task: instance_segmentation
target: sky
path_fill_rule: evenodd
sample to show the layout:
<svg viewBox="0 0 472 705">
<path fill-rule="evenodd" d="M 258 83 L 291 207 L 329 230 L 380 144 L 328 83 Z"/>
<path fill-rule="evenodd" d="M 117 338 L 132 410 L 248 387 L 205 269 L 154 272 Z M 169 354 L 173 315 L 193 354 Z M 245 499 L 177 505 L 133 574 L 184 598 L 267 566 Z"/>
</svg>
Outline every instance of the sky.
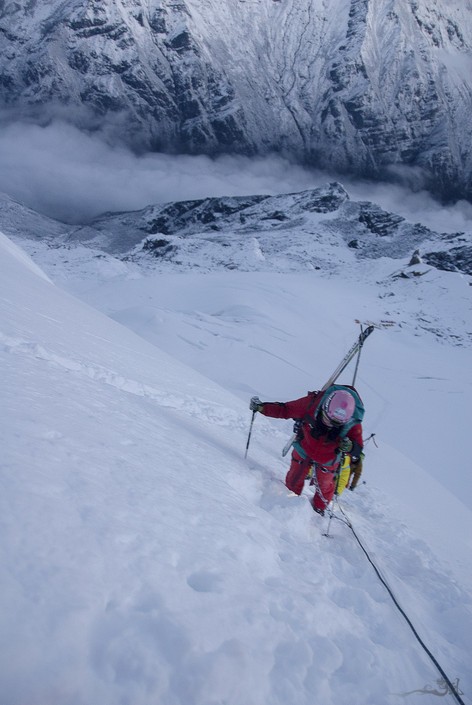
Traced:
<svg viewBox="0 0 472 705">
<path fill-rule="evenodd" d="M 29 206 L 47 215 L 70 222 L 84 222 L 107 211 L 136 210 L 153 203 L 202 198 L 212 196 L 285 193 L 312 188 L 333 180 L 340 180 L 354 200 L 373 200 L 386 209 L 400 214 L 412 222 L 420 222 L 433 229 L 446 232 L 472 230 L 472 204 L 463 201 L 445 208 L 424 191 L 415 191 L 398 185 L 357 181 L 298 166 L 277 156 L 253 159 L 227 155 L 214 160 L 204 156 L 175 156 L 151 153 L 138 156 L 126 149 L 107 145 L 99 135 L 90 135 L 62 122 L 54 122 L 45 127 L 19 122 L 10 123 L 4 117 L 0 137 L 0 189 Z M 405 179 L 410 183 L 421 181 L 421 176 L 416 172 L 405 173 Z"/>
<path fill-rule="evenodd" d="M 352 279 L 320 273 L 248 272 L 151 272 L 133 263 L 117 262 L 82 248 L 60 252 L 34 242 L 36 264 L 23 251 L 33 243 L 0 236 L 0 381 L 4 398 L 1 437 L 0 639 L 2 696 L 8 705 L 152 705 L 312 705 L 374 705 L 396 703 L 455 702 L 433 662 L 415 638 L 345 522 L 340 506 L 433 655 L 469 703 L 472 695 L 470 656 L 472 649 L 472 496 L 463 471 L 470 378 L 469 350 L 434 338 L 415 326 L 414 305 L 405 308 L 401 327 L 376 329 L 364 348 L 357 386 L 366 406 L 365 432 L 377 436 L 366 448 L 364 484 L 339 500 L 332 523 L 311 511 L 309 486 L 301 497 L 290 496 L 283 483 L 288 464 L 280 452 L 291 431 L 291 423 L 255 417 L 247 460 L 244 455 L 249 429 L 249 396 L 282 400 L 303 394 L 328 376 L 358 333 L 354 316 L 379 320 L 385 307 L 369 280 L 352 289 Z M 459 274 L 441 272 L 426 288 L 438 312 L 465 306 Z M 300 300 L 330 302 L 311 309 L 309 328 Z M 447 450 L 448 467 L 437 459 Z"/>
</svg>

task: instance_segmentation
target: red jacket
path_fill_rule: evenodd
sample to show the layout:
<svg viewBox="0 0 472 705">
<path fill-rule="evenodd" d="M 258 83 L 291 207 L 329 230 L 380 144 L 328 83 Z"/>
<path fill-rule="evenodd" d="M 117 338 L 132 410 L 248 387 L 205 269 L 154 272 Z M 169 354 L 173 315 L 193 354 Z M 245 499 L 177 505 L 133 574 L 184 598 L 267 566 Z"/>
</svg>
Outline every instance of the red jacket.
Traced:
<svg viewBox="0 0 472 705">
<path fill-rule="evenodd" d="M 299 445 L 309 458 L 321 465 L 334 469 L 333 464 L 337 465 L 340 440 L 339 429 L 330 429 L 318 422 L 313 430 L 315 419 L 323 393 L 309 392 L 308 395 L 299 399 L 283 403 L 277 402 L 264 402 L 260 413 L 266 416 L 276 418 L 302 420 Z M 359 448 L 359 454 L 363 447 L 362 437 L 363 433 L 361 422 L 351 427 L 346 435 L 352 440 L 355 448 Z"/>
</svg>

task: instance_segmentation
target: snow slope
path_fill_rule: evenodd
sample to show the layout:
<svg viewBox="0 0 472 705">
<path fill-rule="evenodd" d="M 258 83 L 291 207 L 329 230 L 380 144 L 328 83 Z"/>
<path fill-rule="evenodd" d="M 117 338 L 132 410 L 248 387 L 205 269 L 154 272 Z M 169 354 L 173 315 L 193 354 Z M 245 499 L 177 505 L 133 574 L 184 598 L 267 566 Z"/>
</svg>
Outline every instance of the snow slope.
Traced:
<svg viewBox="0 0 472 705">
<path fill-rule="evenodd" d="M 300 348 L 292 338 L 299 319 L 296 291 L 320 293 L 318 278 L 240 273 L 225 278 L 176 275 L 161 278 L 161 314 L 171 326 L 154 328 L 155 342 L 171 350 L 179 339 L 194 349 L 196 368 L 204 368 L 202 351 L 213 370 L 204 375 L 49 282 L 5 236 L 0 237 L 0 381 L 3 392 L 0 595 L 2 701 L 9 704 L 137 705 L 304 705 L 310 703 L 353 705 L 426 701 L 425 691 L 442 689 L 445 704 L 455 700 L 438 681 L 441 677 L 392 603 L 346 525 L 333 519 L 330 540 L 322 535 L 327 522 L 313 514 L 305 497 L 289 497 L 282 483 L 287 464 L 278 453 L 291 426 L 257 417 L 247 463 L 243 458 L 249 422 L 247 399 L 253 391 L 273 396 L 303 393 L 313 380 L 313 356 L 319 352 L 318 372 L 323 379 L 353 335 L 351 309 L 373 314 L 368 296 L 354 294 L 348 306 L 333 282 L 320 281 L 332 310 L 314 308 L 313 330 L 324 330 L 323 345 Z M 346 512 L 434 655 L 470 701 L 472 690 L 470 663 L 472 625 L 470 564 L 471 511 L 428 474 L 429 466 L 414 461 L 402 437 L 385 425 L 377 448 L 370 443 L 365 486 L 341 500 Z M 359 386 L 369 409 L 367 431 L 380 425 L 382 395 L 414 377 L 429 350 L 428 374 L 448 369 L 452 380 L 465 366 L 464 351 L 403 333 L 376 331 L 366 351 Z M 464 390 L 429 380 L 426 390 L 418 381 L 414 394 L 424 408 L 451 393 L 460 405 Z M 138 282 L 141 275 L 131 266 L 119 283 Z M 416 435 L 432 437 L 432 428 L 420 417 Z M 398 400 L 389 400 L 386 411 L 392 424 Z M 109 289 L 109 300 L 127 317 L 122 303 Z M 436 532 L 430 529 L 431 508 L 436 521 Z M 241 332 L 232 352 L 231 334 Z M 449 558 L 444 557 L 443 539 L 449 544 Z M 184 313 L 192 296 L 192 315 Z M 453 428 L 445 414 L 446 433 Z M 462 459 L 454 446 L 454 462 Z M 247 357 L 234 364 L 242 350 Z M 226 350 L 228 366 L 220 364 Z"/>
</svg>

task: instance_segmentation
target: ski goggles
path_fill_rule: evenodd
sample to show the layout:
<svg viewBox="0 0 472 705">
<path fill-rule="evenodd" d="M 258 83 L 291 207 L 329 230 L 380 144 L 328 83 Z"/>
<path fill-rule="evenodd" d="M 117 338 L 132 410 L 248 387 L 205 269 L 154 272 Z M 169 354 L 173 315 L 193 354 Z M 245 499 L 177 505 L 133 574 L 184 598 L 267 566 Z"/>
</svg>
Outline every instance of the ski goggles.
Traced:
<svg viewBox="0 0 472 705">
<path fill-rule="evenodd" d="M 326 426 L 331 427 L 338 428 L 344 425 L 342 421 L 337 422 L 329 417 L 323 409 L 321 412 L 321 417 L 323 422 Z"/>
</svg>

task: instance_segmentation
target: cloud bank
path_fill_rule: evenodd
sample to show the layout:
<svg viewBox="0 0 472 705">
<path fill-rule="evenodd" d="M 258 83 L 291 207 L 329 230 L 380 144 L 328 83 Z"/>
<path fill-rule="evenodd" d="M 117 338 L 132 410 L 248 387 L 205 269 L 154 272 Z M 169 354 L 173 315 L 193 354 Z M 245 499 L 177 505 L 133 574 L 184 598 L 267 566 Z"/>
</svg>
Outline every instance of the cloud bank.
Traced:
<svg viewBox="0 0 472 705">
<path fill-rule="evenodd" d="M 340 180 L 354 200 L 370 200 L 415 222 L 421 222 L 435 230 L 450 232 L 472 229 L 472 204 L 461 202 L 450 207 L 443 207 L 425 192 L 414 192 L 398 185 L 357 181 L 298 166 L 278 156 L 254 158 L 224 156 L 213 159 L 205 156 L 170 155 L 151 153 L 138 156 L 127 149 L 109 146 L 97 135 L 87 134 L 65 123 L 55 122 L 45 127 L 17 122 L 4 125 L 0 135 L 0 190 L 39 212 L 69 223 L 84 223 L 105 212 L 135 210 L 151 204 L 213 196 L 286 193 L 312 188 L 333 180 Z"/>
<path fill-rule="evenodd" d="M 278 157 L 254 159 L 234 156 L 227 156 L 214 159 L 204 156 L 179 156 L 151 153 L 139 156 L 124 148 L 110 147 L 97 135 L 88 135 L 65 123 L 56 123 L 46 127 L 21 124 L 9 125 L 2 132 L 0 139 L 0 190 L 49 216 L 70 222 L 82 222 L 107 211 L 118 211 L 139 209 L 151 204 L 180 200 L 205 198 L 209 196 L 246 195 L 256 193 L 280 193 L 303 190 L 325 182 L 326 175 L 312 173 Z"/>
</svg>

